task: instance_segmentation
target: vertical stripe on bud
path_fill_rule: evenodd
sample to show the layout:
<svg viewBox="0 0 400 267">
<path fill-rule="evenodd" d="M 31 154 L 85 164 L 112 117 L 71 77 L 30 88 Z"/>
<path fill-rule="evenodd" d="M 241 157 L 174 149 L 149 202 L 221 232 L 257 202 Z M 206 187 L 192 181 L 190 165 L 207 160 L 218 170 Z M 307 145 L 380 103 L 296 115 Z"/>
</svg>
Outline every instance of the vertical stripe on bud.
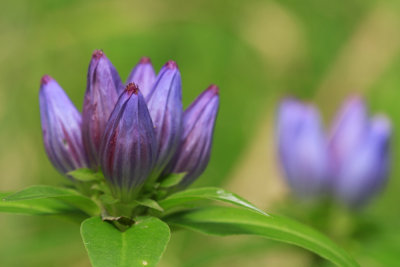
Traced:
<svg viewBox="0 0 400 267">
<path fill-rule="evenodd" d="M 88 70 L 87 83 L 87 87 L 84 100 L 82 115 L 82 132 L 84 145 L 92 168 L 96 169 L 99 165 L 99 152 L 101 140 L 109 117 L 118 98 L 119 94 L 122 90 L 123 86 L 116 70 L 109 60 L 101 50 L 96 50 L 93 54 Z"/>
<path fill-rule="evenodd" d="M 42 130 L 45 149 L 50 160 L 57 170 L 64 174 L 70 171 L 88 166 L 87 159 L 82 143 L 81 128 L 81 116 L 73 104 L 63 90 L 54 79 L 47 75 L 44 75 L 41 81 L 41 86 L 39 94 L 40 110 Z"/>
<path fill-rule="evenodd" d="M 179 144 L 182 128 L 182 121 L 183 111 L 181 98 L 182 98 L 181 78 L 179 70 L 175 62 L 169 61 L 161 70 L 159 74 L 152 90 L 147 99 L 148 106 L 154 126 L 155 130 L 157 146 L 157 158 L 154 173 L 156 177 L 169 161 L 176 151 Z"/>
<path fill-rule="evenodd" d="M 383 186 L 388 176 L 390 155 L 389 147 L 391 132 L 391 126 L 389 120 L 382 116 L 376 116 L 369 121 L 362 136 L 360 136 L 356 143 L 340 161 L 341 164 L 337 166 L 334 188 L 335 194 L 339 201 L 351 207 L 360 207 L 366 204 Z M 348 127 L 353 127 L 349 123 Z"/>
<path fill-rule="evenodd" d="M 127 80 L 127 84 L 132 82 L 138 85 L 139 88 L 145 99 L 146 99 L 149 94 L 156 79 L 155 71 L 154 70 L 150 59 L 146 57 L 142 57 L 140 61 L 132 70 Z"/>
<path fill-rule="evenodd" d="M 196 98 L 196 100 L 185 110 L 183 118 L 183 132 L 179 148 L 176 153 L 173 159 L 165 170 L 164 174 L 173 173 L 186 173 L 186 175 L 179 186 L 185 187 L 191 184 L 199 176 L 203 173 L 209 162 L 213 137 L 214 128 L 219 106 L 219 91 L 217 86 L 212 85 Z"/>
<path fill-rule="evenodd" d="M 151 118 L 144 99 L 136 85 L 130 82 L 119 98 L 107 124 L 100 151 L 101 167 L 106 178 L 113 186 L 114 193 L 115 193 L 124 200 L 129 200 L 135 195 L 150 173 L 155 161 L 156 146 L 153 125 Z"/>
<path fill-rule="evenodd" d="M 330 155 L 332 163 L 333 171 L 339 168 L 342 163 L 347 160 L 346 158 L 362 141 L 367 131 L 369 117 L 368 119 L 367 109 L 364 102 L 360 97 L 354 96 L 345 101 L 338 113 L 332 125 L 330 133 L 328 147 L 329 145 Z"/>
<path fill-rule="evenodd" d="M 319 115 L 316 109 L 309 105 L 305 105 L 293 99 L 287 99 L 282 102 L 278 111 L 277 128 L 278 150 L 281 163 L 286 177 L 291 188 L 298 196 L 306 199 L 315 197 L 324 193 L 328 178 L 329 165 L 328 160 L 326 142 L 321 124 Z"/>
</svg>

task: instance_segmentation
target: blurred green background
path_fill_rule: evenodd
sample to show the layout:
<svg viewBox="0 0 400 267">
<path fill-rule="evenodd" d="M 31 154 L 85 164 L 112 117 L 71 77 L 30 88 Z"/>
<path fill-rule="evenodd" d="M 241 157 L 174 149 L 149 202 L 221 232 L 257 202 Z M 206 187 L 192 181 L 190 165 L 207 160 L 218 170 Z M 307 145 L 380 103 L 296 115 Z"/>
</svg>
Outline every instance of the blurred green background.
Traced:
<svg viewBox="0 0 400 267">
<path fill-rule="evenodd" d="M 400 1 L 359 0 L 337 1 L 324 0 L 238 1 L 219 1 L 211 0 L 195 1 L 159 0 L 139 1 L 16 0 L 0 2 L 0 151 L 0 191 L 11 191 L 35 184 L 60 184 L 63 180 L 47 160 L 42 143 L 39 116 L 38 98 L 39 80 L 44 73 L 55 78 L 79 108 L 82 104 L 86 81 L 86 72 L 93 49 L 103 49 L 124 79 L 141 56 L 150 56 L 157 71 L 170 58 L 178 62 L 182 74 L 184 106 L 212 82 L 220 86 L 221 104 L 210 165 L 204 175 L 192 186 L 219 185 L 238 193 L 268 211 L 287 215 L 301 213 L 302 206 L 284 204 L 290 194 L 285 184 L 275 157 L 274 134 L 274 113 L 279 97 L 290 94 L 315 102 L 328 123 L 344 97 L 356 92 L 365 96 L 373 112 L 383 112 L 390 116 L 394 124 L 393 165 L 390 179 L 384 191 L 375 201 L 357 216 L 364 218 L 362 235 L 345 239 L 332 237 L 340 244 L 348 249 L 363 266 L 398 266 L 400 249 L 400 209 L 398 204 L 400 200 L 400 169 L 397 164 L 397 126 L 400 121 Z M 89 266 L 77 225 L 57 219 L 0 214 L 0 266 Z M 312 256 L 300 249 L 256 238 L 242 237 L 217 238 L 179 232 L 173 238 L 160 266 L 309 266 L 316 263 Z M 330 218 L 332 224 L 346 224 L 349 215 L 344 211 Z"/>
</svg>

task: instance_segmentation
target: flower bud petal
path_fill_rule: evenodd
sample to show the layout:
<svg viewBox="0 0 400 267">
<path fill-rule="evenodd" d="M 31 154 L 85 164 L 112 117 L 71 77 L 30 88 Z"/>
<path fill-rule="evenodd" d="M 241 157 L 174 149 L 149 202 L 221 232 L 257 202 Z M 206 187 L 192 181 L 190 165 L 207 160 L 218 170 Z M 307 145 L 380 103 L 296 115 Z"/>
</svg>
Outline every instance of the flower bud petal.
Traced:
<svg viewBox="0 0 400 267">
<path fill-rule="evenodd" d="M 213 135 L 215 124 L 219 106 L 219 90 L 217 86 L 212 85 L 198 96 L 194 102 L 185 110 L 183 118 L 183 133 L 181 138 L 180 145 L 173 159 L 164 172 L 165 174 L 172 173 L 186 173 L 186 175 L 181 182 L 180 186 L 185 187 L 191 184 L 199 176 L 203 173 L 208 164 L 210 158 Z"/>
<path fill-rule="evenodd" d="M 183 116 L 181 78 L 179 70 L 175 62 L 170 61 L 161 69 L 153 88 L 147 99 L 148 107 L 154 125 L 157 145 L 157 158 L 154 173 L 159 174 L 170 160 L 178 148 L 182 130 L 182 122 Z"/>
<path fill-rule="evenodd" d="M 278 151 L 283 170 L 290 186 L 294 192 L 300 197 L 305 198 L 311 198 L 325 193 L 325 189 L 328 182 L 328 176 L 329 166 L 326 143 L 318 112 L 312 105 L 305 105 L 300 102 L 293 99 L 287 99 L 282 102 L 278 111 L 277 131 L 278 147 Z"/>
<path fill-rule="evenodd" d="M 364 101 L 359 97 L 355 97 L 348 98 L 339 111 L 333 123 L 330 133 L 329 142 L 328 144 L 331 158 L 334 170 L 338 168 L 345 161 L 347 156 L 362 142 L 368 127 L 368 116 L 366 107 Z"/>
<path fill-rule="evenodd" d="M 120 97 L 107 123 L 105 133 L 103 137 L 100 153 L 101 165 L 105 177 L 113 187 L 114 193 L 125 200 L 130 200 L 140 188 L 152 170 L 155 160 L 156 146 L 153 125 L 151 118 L 144 99 L 136 85 L 130 82 Z"/>
<path fill-rule="evenodd" d="M 84 100 L 82 115 L 82 132 L 85 149 L 89 158 L 91 167 L 95 169 L 99 166 L 99 151 L 102 137 L 109 117 L 118 98 L 119 94 L 122 90 L 123 86 L 116 70 L 109 60 L 101 50 L 96 50 L 93 54 L 89 67 L 87 81 L 87 87 Z"/>
<path fill-rule="evenodd" d="M 371 198 L 375 194 L 380 191 L 386 180 L 388 175 L 390 158 L 389 147 L 391 132 L 391 125 L 389 120 L 382 116 L 377 116 L 372 118 L 365 133 L 365 137 L 361 141 L 358 146 L 353 149 L 343 160 L 335 180 L 335 194 L 339 201 L 351 207 L 359 207 L 365 205 Z"/>
<path fill-rule="evenodd" d="M 88 166 L 87 158 L 82 144 L 81 127 L 81 115 L 70 100 L 63 90 L 54 79 L 47 75 L 44 75 L 41 81 L 41 86 L 39 94 L 40 110 L 42 130 L 45 149 L 50 160 L 55 167 L 60 173 L 65 174 L 70 171 Z"/>
<path fill-rule="evenodd" d="M 126 84 L 130 83 L 134 82 L 133 83 L 137 84 L 140 89 L 140 90 L 144 97 L 146 99 L 150 92 L 155 82 L 156 78 L 155 72 L 151 63 L 150 59 L 146 57 L 143 57 L 140 61 L 132 70 L 127 80 Z"/>
</svg>

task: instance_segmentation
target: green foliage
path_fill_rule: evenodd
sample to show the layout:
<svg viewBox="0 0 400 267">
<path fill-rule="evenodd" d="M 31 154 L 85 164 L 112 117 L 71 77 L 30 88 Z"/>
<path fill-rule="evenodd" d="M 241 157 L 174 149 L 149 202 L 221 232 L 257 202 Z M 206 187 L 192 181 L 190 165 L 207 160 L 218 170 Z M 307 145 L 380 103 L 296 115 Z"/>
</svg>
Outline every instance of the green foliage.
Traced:
<svg viewBox="0 0 400 267">
<path fill-rule="evenodd" d="M 12 193 L 0 193 L 0 212 L 15 213 L 19 214 L 40 215 L 49 215 L 68 214 L 71 216 L 75 213 L 79 213 L 80 211 L 74 207 L 68 204 L 58 200 L 54 198 L 41 198 L 25 199 L 17 201 L 7 201 L 5 198 L 14 194 Z"/>
<path fill-rule="evenodd" d="M 158 219 L 153 217 L 141 218 L 130 228 L 123 232 L 120 231 L 110 223 L 103 221 L 98 217 L 93 217 L 84 221 L 81 226 L 81 233 L 84 244 L 87 250 L 93 267 L 131 267 L 156 266 L 165 250 L 170 238 L 170 232 L 169 227 L 165 223 Z"/>
<path fill-rule="evenodd" d="M 91 199 L 87 197 L 82 195 L 76 191 L 72 189 L 63 188 L 44 185 L 35 185 L 22 190 L 12 194 L 8 195 L 3 198 L 3 205 L 23 205 L 24 202 L 26 206 L 29 205 L 33 208 L 45 207 L 46 203 L 51 207 L 57 203 L 61 203 L 59 205 L 65 205 L 76 210 L 77 209 L 90 215 L 94 215 L 100 213 L 99 207 Z"/>
<path fill-rule="evenodd" d="M 171 187 L 179 184 L 182 180 L 185 177 L 186 173 L 173 173 L 169 175 L 160 183 L 160 187 L 165 188 Z"/>
<path fill-rule="evenodd" d="M 134 201 L 140 205 L 153 209 L 158 211 L 162 212 L 165 210 L 154 200 L 150 199 L 146 198 L 148 199 L 141 199 Z"/>
<path fill-rule="evenodd" d="M 267 214 L 239 196 L 223 189 L 211 187 L 207 188 L 189 189 L 173 194 L 159 202 L 148 198 L 140 199 L 131 204 L 127 203 L 115 203 L 116 212 L 114 216 L 101 213 L 103 220 L 99 217 L 93 217 L 84 221 L 81 226 L 81 234 L 93 267 L 108 266 L 122 267 L 127 266 L 154 266 L 159 262 L 170 238 L 169 226 L 155 217 L 129 216 L 129 211 L 137 205 L 155 210 L 158 215 L 163 217 L 169 224 L 210 234 L 219 235 L 228 235 L 245 234 L 265 237 L 305 248 L 339 265 L 346 266 L 358 266 L 350 257 L 327 238 L 305 226 L 291 220 Z M 100 208 L 91 199 L 71 189 L 48 186 L 33 186 L 15 193 L 2 195 L 3 200 L 0 207 L 0 211 L 24 213 L 29 214 L 63 214 L 70 217 L 80 212 L 99 216 Z M 237 207 L 214 207 L 210 206 L 200 209 L 187 209 L 187 204 L 202 200 L 212 200 L 235 205 Z M 146 210 L 138 210 L 145 214 Z"/>
<path fill-rule="evenodd" d="M 68 175 L 79 181 L 84 182 L 100 181 L 104 179 L 103 174 L 100 172 L 96 172 L 90 169 L 86 168 L 80 168 L 82 169 L 77 169 L 73 171 L 68 172 L 67 175 Z"/>
<path fill-rule="evenodd" d="M 230 207 L 204 207 L 206 208 L 195 209 L 184 211 L 169 215 L 165 219 L 169 224 L 189 229 L 203 233 L 222 236 L 243 234 L 260 236 L 295 245 L 305 248 L 315 253 L 339 266 L 358 266 L 358 264 L 344 251 L 323 235 L 306 226 L 286 218 L 273 215 L 264 215 L 247 210 Z"/>
<path fill-rule="evenodd" d="M 226 190 L 220 188 L 210 187 L 206 187 L 202 188 L 198 188 L 181 191 L 170 196 L 163 200 L 159 201 L 160 206 L 165 210 L 168 210 L 174 208 L 179 207 L 191 202 L 205 200 L 213 200 L 220 201 L 232 204 L 252 210 L 262 214 L 266 215 L 266 213 L 256 207 L 246 200 L 237 195 Z"/>
</svg>

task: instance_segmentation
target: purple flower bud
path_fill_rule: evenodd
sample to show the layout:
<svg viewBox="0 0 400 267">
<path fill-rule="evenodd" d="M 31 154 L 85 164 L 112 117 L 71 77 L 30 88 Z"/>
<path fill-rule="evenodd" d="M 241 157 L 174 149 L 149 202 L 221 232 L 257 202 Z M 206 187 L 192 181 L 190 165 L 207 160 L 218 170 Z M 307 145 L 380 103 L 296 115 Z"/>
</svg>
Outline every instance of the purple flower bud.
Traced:
<svg viewBox="0 0 400 267">
<path fill-rule="evenodd" d="M 43 137 L 45 149 L 50 160 L 57 170 L 63 174 L 76 169 L 88 166 L 87 158 L 82 144 L 81 127 L 81 116 L 73 104 L 63 90 L 54 79 L 45 74 L 41 80 L 41 86 L 39 96 L 41 121 Z"/>
<path fill-rule="evenodd" d="M 294 192 L 300 197 L 307 199 L 321 195 L 326 192 L 325 188 L 328 181 L 329 167 L 326 142 L 321 124 L 319 115 L 316 109 L 310 105 L 305 105 L 300 102 L 293 99 L 287 99 L 282 102 L 278 111 L 277 129 L 278 149 L 280 159 L 284 172 L 289 184 Z"/>
<path fill-rule="evenodd" d="M 346 156 L 350 154 L 362 142 L 368 127 L 368 116 L 365 104 L 360 97 L 355 96 L 349 98 L 343 105 L 339 111 L 333 123 L 330 133 L 329 141 L 328 145 L 329 147 L 332 167 L 334 172 L 346 160 Z"/>
<path fill-rule="evenodd" d="M 337 123 L 338 127 L 333 128 L 333 132 L 331 141 L 330 152 L 334 164 L 334 192 L 339 201 L 351 207 L 359 207 L 365 205 L 371 198 L 375 194 L 381 189 L 388 176 L 390 152 L 389 154 L 389 147 L 391 132 L 391 126 L 389 120 L 382 116 L 375 117 L 370 120 L 365 119 L 367 115 L 365 110 L 360 112 L 360 105 L 365 109 L 364 105 L 362 100 L 358 99 L 359 104 L 354 104 L 353 100 L 347 101 L 344 107 L 338 116 Z M 354 138 L 350 138 L 352 133 Z M 359 115 L 363 112 L 363 116 Z"/>
<path fill-rule="evenodd" d="M 173 159 L 164 172 L 164 174 L 173 173 L 186 173 L 186 175 L 179 186 L 185 187 L 191 184 L 199 176 L 203 173 L 209 161 L 210 157 L 213 136 L 214 128 L 219 106 L 219 90 L 217 86 L 212 85 L 207 89 L 185 110 L 183 118 L 183 133 L 181 138 L 180 145 Z"/>
<path fill-rule="evenodd" d="M 113 187 L 114 193 L 118 195 L 124 200 L 130 200 L 135 195 L 150 173 L 154 165 L 156 153 L 156 145 L 152 120 L 143 97 L 134 83 L 129 83 L 124 91 L 121 95 L 107 123 L 101 146 L 100 153 L 101 166 L 105 177 Z"/>
<path fill-rule="evenodd" d="M 148 107 L 154 125 L 157 145 L 157 156 L 155 168 L 153 175 L 157 176 L 163 169 L 170 160 L 178 148 L 182 130 L 182 123 L 183 111 L 181 97 L 182 99 L 181 78 L 180 73 L 175 62 L 169 61 L 161 70 L 159 74 L 152 90 L 147 99 Z"/>
<path fill-rule="evenodd" d="M 82 115 L 82 133 L 84 145 L 86 151 L 92 168 L 95 169 L 99 166 L 99 151 L 102 137 L 109 117 L 118 98 L 119 94 L 122 90 L 123 86 L 116 70 L 109 60 L 101 50 L 96 50 L 93 54 L 89 67 L 87 79 L 87 87 L 84 100 Z"/>
<path fill-rule="evenodd" d="M 146 99 L 149 94 L 150 93 L 156 79 L 155 71 L 154 70 L 150 59 L 146 57 L 143 57 L 138 64 L 134 67 L 129 76 L 127 80 L 127 84 L 132 82 L 138 85 L 139 88 L 145 99 Z"/>
</svg>

